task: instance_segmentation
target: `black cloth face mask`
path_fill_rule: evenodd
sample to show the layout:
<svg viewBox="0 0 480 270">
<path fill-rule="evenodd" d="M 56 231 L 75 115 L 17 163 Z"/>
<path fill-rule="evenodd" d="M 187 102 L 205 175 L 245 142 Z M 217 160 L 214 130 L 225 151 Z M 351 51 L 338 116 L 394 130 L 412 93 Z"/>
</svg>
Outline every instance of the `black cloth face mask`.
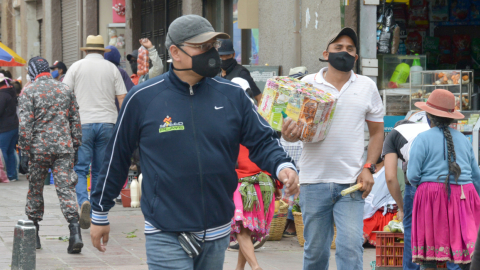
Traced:
<svg viewBox="0 0 480 270">
<path fill-rule="evenodd" d="M 202 54 L 191 56 L 183 50 L 180 46 L 176 45 L 180 50 L 192 58 L 192 68 L 186 69 L 178 69 L 174 67 L 172 69 L 179 71 L 184 71 L 191 70 L 199 75 L 204 77 L 208 77 L 212 78 L 216 76 L 220 73 L 221 69 L 220 67 L 221 61 L 219 54 L 216 48 L 214 47 Z"/>
<path fill-rule="evenodd" d="M 227 70 L 233 65 L 236 63 L 236 59 L 234 58 L 229 58 L 231 59 L 222 60 L 221 63 L 221 69 L 226 70 Z"/>
<path fill-rule="evenodd" d="M 340 71 L 347 72 L 351 71 L 353 69 L 355 62 L 355 56 L 350 55 L 348 52 L 343 51 L 341 52 L 333 53 L 329 53 L 328 60 L 319 59 L 323 62 L 328 62 L 334 68 Z"/>
<path fill-rule="evenodd" d="M 131 63 L 130 61 L 130 64 L 133 74 L 137 74 L 138 65 L 136 61 L 132 61 Z"/>
</svg>

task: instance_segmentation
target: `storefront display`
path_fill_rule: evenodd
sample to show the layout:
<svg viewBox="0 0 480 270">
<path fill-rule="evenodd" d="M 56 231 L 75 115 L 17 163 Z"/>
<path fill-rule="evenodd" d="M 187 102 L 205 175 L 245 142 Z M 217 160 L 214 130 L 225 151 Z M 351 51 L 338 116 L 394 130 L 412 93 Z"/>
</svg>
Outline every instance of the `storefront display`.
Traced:
<svg viewBox="0 0 480 270">
<path fill-rule="evenodd" d="M 379 74 L 377 85 L 384 100 L 387 115 L 397 115 L 405 113 L 405 108 L 414 109 L 413 103 L 421 99 L 426 99 L 434 89 L 447 89 L 457 96 L 457 105 L 460 110 L 478 109 L 478 85 L 480 81 L 480 31 L 480 0 L 447 0 L 443 1 L 427 0 L 410 0 L 409 2 L 393 0 L 378 6 L 377 11 L 377 29 L 382 29 L 387 23 L 386 16 L 392 9 L 394 23 L 391 28 L 400 27 L 399 42 L 392 38 L 390 41 L 392 45 L 399 44 L 398 50 L 392 50 L 397 54 L 383 53 L 380 49 L 381 44 L 377 42 L 377 53 L 379 61 Z M 414 63 L 415 54 L 419 54 L 419 62 Z M 414 58 L 401 59 L 405 54 Z"/>
<path fill-rule="evenodd" d="M 431 70 L 429 71 L 424 71 L 412 72 L 411 76 L 419 74 L 421 78 L 421 84 L 418 85 L 410 84 L 410 96 L 411 98 L 410 109 L 415 109 L 414 102 L 425 101 L 435 89 L 444 89 L 448 90 L 454 94 L 456 98 L 456 110 L 471 110 L 471 98 L 473 90 L 473 71 L 469 70 Z"/>
<path fill-rule="evenodd" d="M 107 45 L 114 46 L 119 50 L 121 57 L 120 66 L 125 69 L 126 67 L 126 62 L 125 41 L 125 23 L 110 23 L 107 28 L 108 36 L 109 36 L 108 43 Z"/>
</svg>

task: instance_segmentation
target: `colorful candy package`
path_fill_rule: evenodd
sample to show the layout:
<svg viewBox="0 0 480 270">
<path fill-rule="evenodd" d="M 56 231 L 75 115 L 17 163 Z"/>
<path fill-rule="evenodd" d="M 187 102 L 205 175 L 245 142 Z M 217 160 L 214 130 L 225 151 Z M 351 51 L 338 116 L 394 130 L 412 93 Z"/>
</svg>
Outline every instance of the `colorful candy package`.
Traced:
<svg viewBox="0 0 480 270">
<path fill-rule="evenodd" d="M 143 46 L 141 46 L 138 51 L 137 66 L 137 74 L 138 76 L 142 76 L 148 74 L 149 70 L 149 51 Z"/>
<path fill-rule="evenodd" d="M 332 120 L 336 103 L 334 96 L 321 90 L 315 88 L 310 84 L 288 77 L 275 77 L 268 80 L 264 90 L 261 103 L 258 109 L 259 114 L 266 119 L 275 130 L 281 131 L 283 123 L 283 117 L 282 112 L 294 121 L 302 130 L 300 138 L 303 142 L 316 142 L 324 140 L 328 133 Z"/>
</svg>

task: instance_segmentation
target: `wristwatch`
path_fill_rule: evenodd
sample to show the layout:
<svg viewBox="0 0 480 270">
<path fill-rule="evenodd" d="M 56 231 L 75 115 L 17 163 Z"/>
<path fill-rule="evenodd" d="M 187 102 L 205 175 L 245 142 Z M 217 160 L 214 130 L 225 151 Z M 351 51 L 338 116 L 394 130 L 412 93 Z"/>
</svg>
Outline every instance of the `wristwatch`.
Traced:
<svg viewBox="0 0 480 270">
<path fill-rule="evenodd" d="M 364 168 L 370 169 L 369 170 L 373 175 L 376 171 L 376 166 L 375 164 L 367 163 L 364 166 Z"/>
</svg>

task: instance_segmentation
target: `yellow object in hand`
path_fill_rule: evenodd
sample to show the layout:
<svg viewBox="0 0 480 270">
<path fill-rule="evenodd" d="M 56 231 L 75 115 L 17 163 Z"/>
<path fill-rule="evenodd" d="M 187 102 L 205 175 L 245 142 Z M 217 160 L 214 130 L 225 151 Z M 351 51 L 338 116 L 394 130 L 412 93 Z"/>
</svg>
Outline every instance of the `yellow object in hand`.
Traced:
<svg viewBox="0 0 480 270">
<path fill-rule="evenodd" d="M 360 184 L 357 184 L 341 191 L 341 195 L 344 196 L 356 191 L 362 188 L 362 183 L 358 183 Z"/>
<path fill-rule="evenodd" d="M 276 200 L 275 203 L 275 208 L 274 213 L 278 213 L 280 205 L 280 201 Z"/>
</svg>

